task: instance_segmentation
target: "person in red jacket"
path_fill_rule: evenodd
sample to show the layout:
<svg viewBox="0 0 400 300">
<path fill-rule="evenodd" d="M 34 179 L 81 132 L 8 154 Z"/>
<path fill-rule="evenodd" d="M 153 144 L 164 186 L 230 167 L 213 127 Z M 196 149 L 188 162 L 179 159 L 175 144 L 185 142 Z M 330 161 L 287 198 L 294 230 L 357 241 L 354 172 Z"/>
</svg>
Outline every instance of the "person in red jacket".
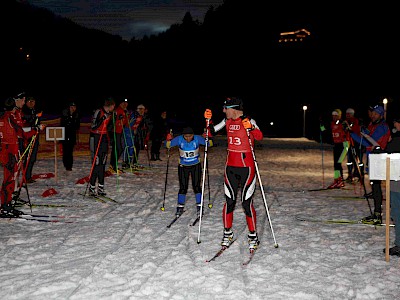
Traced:
<svg viewBox="0 0 400 300">
<path fill-rule="evenodd" d="M 90 176 L 90 181 L 89 196 L 106 195 L 104 188 L 105 168 L 109 147 L 109 139 L 107 129 L 109 122 L 111 122 L 113 111 L 115 107 L 115 102 L 111 97 L 105 100 L 103 107 L 96 110 L 93 115 L 92 120 L 89 143 L 92 160 L 92 168 Z M 96 182 L 98 179 L 98 188 L 96 193 Z"/>
<path fill-rule="evenodd" d="M 28 139 L 32 137 L 39 129 L 32 130 L 30 133 L 25 133 L 23 129 L 22 111 L 21 110 L 25 102 L 25 93 L 21 93 L 11 98 L 8 98 L 5 103 L 6 110 L 1 118 L 0 125 L 1 150 L 0 155 L 0 163 L 4 166 L 3 181 L 1 188 L 1 216 L 14 217 L 20 216 L 21 212 L 12 208 L 12 201 L 17 179 L 22 169 L 22 181 L 25 177 L 23 167 L 25 149 L 25 145 Z M 26 180 L 24 181 L 20 184 L 26 183 Z"/>
<path fill-rule="evenodd" d="M 127 112 L 128 104 L 128 100 L 124 99 L 115 110 L 114 114 L 110 123 L 111 127 L 109 131 L 110 140 L 112 148 L 111 152 L 110 161 L 110 165 L 109 170 L 113 173 L 120 173 L 121 170 L 118 167 L 118 161 L 123 152 L 124 148 L 123 135 L 123 130 L 124 126 L 128 126 L 128 115 L 127 117 L 128 111 Z"/>
<path fill-rule="evenodd" d="M 353 132 L 359 135 L 360 133 L 360 127 L 358 118 L 355 117 L 355 110 L 352 108 L 347 108 L 345 118 L 343 125 L 345 129 L 346 135 L 346 140 L 349 141 L 349 149 L 347 153 L 347 163 L 346 163 L 348 171 L 348 177 L 344 180 L 348 183 L 352 183 L 355 180 L 361 181 L 363 169 L 362 166 L 362 150 L 359 144 L 355 142 L 351 137 L 350 132 Z"/>
<path fill-rule="evenodd" d="M 255 189 L 256 181 L 256 173 L 254 157 L 254 140 L 263 140 L 263 134 L 254 120 L 243 115 L 243 102 L 241 98 L 235 97 L 225 99 L 223 110 L 226 116 L 221 122 L 215 125 L 210 124 L 210 120 L 212 116 L 211 110 L 207 109 L 204 114 L 211 131 L 214 133 L 226 128 L 228 143 L 226 165 L 224 177 L 224 186 L 226 202 L 223 208 L 223 221 L 224 229 L 223 238 L 221 243 L 222 247 L 229 247 L 233 240 L 234 234 L 232 230 L 233 218 L 233 214 L 236 204 L 239 187 L 241 187 L 241 195 L 240 200 L 246 216 L 246 220 L 249 231 L 248 237 L 249 249 L 251 252 L 258 248 L 259 243 L 256 224 L 256 212 L 253 203 L 252 197 Z"/>
<path fill-rule="evenodd" d="M 345 157 L 344 155 L 345 147 L 348 147 L 347 143 L 348 143 L 345 130 L 344 130 L 341 118 L 342 117 L 342 113 L 340 109 L 335 109 L 332 113 L 332 120 L 330 125 L 334 147 L 333 149 L 334 169 L 334 181 L 327 189 L 341 188 L 345 186 L 343 178 L 343 170 L 342 163 Z"/>
</svg>

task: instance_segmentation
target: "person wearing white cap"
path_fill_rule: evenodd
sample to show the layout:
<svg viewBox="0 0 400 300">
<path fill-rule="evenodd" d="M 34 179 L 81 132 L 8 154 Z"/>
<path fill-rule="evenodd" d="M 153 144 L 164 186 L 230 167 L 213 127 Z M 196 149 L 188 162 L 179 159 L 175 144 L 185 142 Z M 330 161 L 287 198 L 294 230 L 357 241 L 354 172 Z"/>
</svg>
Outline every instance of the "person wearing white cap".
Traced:
<svg viewBox="0 0 400 300">
<path fill-rule="evenodd" d="M 113 115 L 111 120 L 111 124 L 109 128 L 109 133 L 110 141 L 112 148 L 110 158 L 110 162 L 109 171 L 114 174 L 119 174 L 121 171 L 118 165 L 118 161 L 122 154 L 124 149 L 123 128 L 128 126 L 128 115 L 127 117 L 128 112 L 127 107 L 128 109 L 128 100 L 125 98 L 116 108 Z"/>
<path fill-rule="evenodd" d="M 343 128 L 341 119 L 342 113 L 340 109 L 335 109 L 332 113 L 332 120 L 330 126 L 332 135 L 332 139 L 334 144 L 333 152 L 334 166 L 334 181 L 327 189 L 341 188 L 345 186 L 343 179 L 343 173 L 342 162 L 344 158 L 342 154 L 344 150 L 344 144 L 347 140 L 346 139 L 346 134 Z"/>
<path fill-rule="evenodd" d="M 345 181 L 351 184 L 357 177 L 359 182 L 362 175 L 362 152 L 359 143 L 354 142 L 350 135 L 350 132 L 353 132 L 359 135 L 360 133 L 360 127 L 358 118 L 355 117 L 355 110 L 352 108 L 347 108 L 346 113 L 345 120 L 343 124 L 346 129 L 347 139 L 349 142 L 350 151 L 347 152 L 347 163 L 346 163 L 348 171 L 348 175 Z M 360 172 L 358 171 L 360 168 Z"/>
</svg>

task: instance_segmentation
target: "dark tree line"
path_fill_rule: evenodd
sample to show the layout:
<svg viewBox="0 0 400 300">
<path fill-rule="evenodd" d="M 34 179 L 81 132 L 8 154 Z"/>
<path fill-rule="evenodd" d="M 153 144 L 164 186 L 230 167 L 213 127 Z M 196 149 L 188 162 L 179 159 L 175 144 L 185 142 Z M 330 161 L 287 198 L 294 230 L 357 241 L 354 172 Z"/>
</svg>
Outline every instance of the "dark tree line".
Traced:
<svg viewBox="0 0 400 300">
<path fill-rule="evenodd" d="M 397 98 L 399 57 L 396 37 L 400 28 L 396 21 L 394 7 L 374 4 L 351 7 L 348 3 L 333 1 L 326 3 L 279 1 L 275 3 L 259 1 L 225 0 L 222 6 L 209 8 L 202 23 L 193 19 L 189 11 L 184 15 L 181 23 L 172 25 L 167 31 L 138 40 L 134 37 L 128 42 L 117 36 L 85 28 L 43 9 L 35 7 L 21 1 L 3 0 L 0 4 L 1 71 L 5 74 L 0 94 L 2 100 L 21 88 L 38 97 L 49 112 L 58 114 L 71 97 L 79 102 L 84 113 L 89 113 L 103 101 L 104 97 L 113 96 L 118 100 L 128 97 L 136 104 L 143 102 L 154 108 L 165 107 L 193 123 L 202 123 L 202 110 L 210 106 L 222 118 L 221 103 L 224 96 L 239 95 L 246 99 L 246 108 L 268 132 L 270 120 L 275 122 L 275 128 L 268 133 L 276 135 L 301 136 L 302 127 L 288 124 L 302 124 L 302 104 L 309 105 L 308 118 L 317 120 L 322 111 L 329 113 L 333 108 L 352 106 L 359 111 L 366 110 L 367 104 L 377 101 L 383 96 Z M 305 28 L 312 33 L 304 43 L 278 44 L 279 33 Z"/>
</svg>

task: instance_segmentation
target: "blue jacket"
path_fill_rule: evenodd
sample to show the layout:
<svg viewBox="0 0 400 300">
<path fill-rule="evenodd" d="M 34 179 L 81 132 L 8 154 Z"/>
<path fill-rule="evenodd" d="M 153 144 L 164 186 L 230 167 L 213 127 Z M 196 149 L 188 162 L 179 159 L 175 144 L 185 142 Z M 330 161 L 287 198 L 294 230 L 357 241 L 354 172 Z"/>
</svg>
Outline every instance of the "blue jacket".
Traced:
<svg viewBox="0 0 400 300">
<path fill-rule="evenodd" d="M 188 142 L 184 139 L 183 135 L 180 135 L 165 143 L 167 148 L 179 146 L 180 164 L 188 166 L 197 164 L 200 162 L 199 153 L 199 146 L 201 145 L 205 146 L 205 138 L 199 135 L 194 135 L 192 141 Z M 212 145 L 211 139 L 209 141 L 208 146 Z"/>
</svg>

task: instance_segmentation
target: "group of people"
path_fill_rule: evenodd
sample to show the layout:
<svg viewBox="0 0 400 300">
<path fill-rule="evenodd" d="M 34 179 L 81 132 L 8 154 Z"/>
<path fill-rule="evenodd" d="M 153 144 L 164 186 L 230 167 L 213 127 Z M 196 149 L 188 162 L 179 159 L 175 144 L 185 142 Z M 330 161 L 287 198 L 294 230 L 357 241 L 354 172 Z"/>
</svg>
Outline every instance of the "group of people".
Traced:
<svg viewBox="0 0 400 300">
<path fill-rule="evenodd" d="M 110 163 L 108 170 L 114 174 L 119 174 L 123 172 L 127 169 L 132 169 L 137 167 L 140 150 L 145 150 L 149 156 L 149 140 L 152 140 L 151 149 L 151 160 L 160 160 L 160 149 L 169 131 L 166 111 L 162 111 L 160 120 L 157 118 L 153 121 L 150 117 L 146 108 L 143 104 L 139 104 L 134 111 L 128 111 L 129 104 L 128 99 L 125 99 L 116 106 L 114 98 L 107 98 L 101 108 L 96 109 L 92 117 L 89 146 L 92 159 L 92 167 L 90 173 L 90 179 L 89 196 L 106 195 L 104 188 L 105 167 L 107 163 L 108 159 L 109 146 L 111 146 Z M 119 161 L 122 156 L 121 166 Z"/>
<path fill-rule="evenodd" d="M 161 112 L 163 122 L 159 122 L 158 117 L 154 121 L 149 115 L 148 110 L 143 104 L 139 104 L 134 111 L 128 111 L 128 99 L 124 99 L 115 109 L 115 111 L 107 126 L 107 130 L 112 148 L 111 154 L 109 172 L 120 174 L 124 169 L 133 168 L 137 165 L 140 151 L 144 150 L 149 154 L 149 141 L 152 140 L 151 151 L 151 160 L 161 160 L 160 155 L 161 141 L 165 138 L 168 131 L 168 126 L 167 113 L 165 110 Z M 121 169 L 119 166 L 119 160 L 122 155 L 122 160 Z"/>
<path fill-rule="evenodd" d="M 350 183 L 361 180 L 363 171 L 363 154 L 365 151 L 365 147 L 351 137 L 350 132 L 360 135 L 360 128 L 359 119 L 355 117 L 355 110 L 349 107 L 346 111 L 346 115 L 344 120 L 342 120 L 342 112 L 339 108 L 332 111 L 332 118 L 330 126 L 334 148 L 333 147 L 334 167 L 334 182 L 327 188 L 331 189 L 336 188 L 340 188 L 345 186 L 345 182 Z M 344 177 L 342 163 L 347 159 L 346 163 L 348 171 L 348 175 L 345 180 Z"/>
<path fill-rule="evenodd" d="M 35 179 L 32 176 L 33 167 L 36 161 L 39 148 L 39 134 L 44 131 L 45 125 L 41 123 L 42 112 L 36 108 L 36 99 L 32 96 L 26 97 L 25 93 L 20 93 L 6 100 L 4 112 L 0 112 L 0 134 L 1 144 L 0 161 L 4 168 L 4 176 L 1 191 L 1 213 L 7 215 L 19 214 L 13 207 L 12 200 L 18 198 L 22 187 L 27 188 L 26 184 L 34 183 Z M 118 170 L 118 160 L 124 151 L 123 166 L 131 166 L 137 162 L 139 151 L 147 147 L 150 130 L 150 123 L 146 113 L 144 105 L 138 105 L 137 110 L 133 112 L 127 112 L 128 103 L 126 99 L 122 101 L 114 112 L 115 104 L 114 100 L 110 98 L 105 101 L 102 109 L 97 109 L 92 117 L 89 145 L 94 163 L 91 172 L 91 180 L 90 192 L 104 194 L 104 182 L 105 166 L 109 149 L 109 141 L 112 146 L 110 165 L 110 169 L 114 166 Z M 71 100 L 61 114 L 60 126 L 64 128 L 64 138 L 61 142 L 62 148 L 62 160 L 66 171 L 72 171 L 73 165 L 73 153 L 81 123 L 81 117 L 78 111 L 76 102 Z M 152 147 L 152 154 L 154 150 L 154 157 L 160 160 L 159 155 L 161 146 L 162 132 L 158 127 L 167 126 L 165 122 L 156 126 L 156 130 L 153 136 L 155 142 Z M 93 191 L 96 181 L 98 181 L 98 192 Z M 169 130 L 165 129 L 164 139 Z M 167 112 L 163 112 L 163 121 Z M 128 130 L 129 135 L 123 130 Z"/>
<path fill-rule="evenodd" d="M 334 182 L 327 188 L 341 188 L 345 186 L 345 181 L 349 182 L 353 182 L 354 178 L 358 178 L 360 183 L 364 186 L 366 197 L 372 197 L 374 200 L 374 210 L 373 214 L 364 218 L 363 221 L 373 223 L 382 223 L 382 197 L 381 182 L 374 180 L 370 182 L 368 179 L 368 159 L 369 155 L 378 144 L 380 149 L 385 148 L 390 137 L 390 130 L 384 118 L 384 107 L 377 105 L 373 107 L 369 107 L 369 115 L 370 121 L 368 126 L 360 126 L 359 119 L 354 116 L 355 111 L 351 108 L 346 109 L 346 118 L 342 121 L 341 110 L 336 108 L 332 113 L 332 120 L 330 125 L 333 143 L 334 173 Z M 346 180 L 343 179 L 343 172 L 342 163 L 347 157 L 348 176 Z M 364 161 L 364 153 L 365 155 L 365 164 Z"/>
<path fill-rule="evenodd" d="M 334 147 L 333 149 L 334 165 L 334 181 L 328 188 L 343 188 L 346 182 L 353 182 L 354 178 L 358 178 L 364 189 L 366 198 L 372 198 L 374 203 L 372 214 L 367 216 L 362 219 L 363 223 L 379 225 L 377 224 L 382 224 L 382 205 L 383 197 L 381 184 L 382 180 L 369 180 L 369 155 L 381 153 L 400 153 L 400 119 L 393 119 L 393 131 L 385 120 L 385 111 L 383 105 L 377 105 L 368 107 L 368 116 L 370 120 L 367 126 L 361 126 L 358 119 L 354 116 L 355 111 L 351 108 L 346 109 L 346 116 L 345 120 L 341 120 L 341 109 L 332 110 L 332 120 L 330 125 Z M 400 224 L 400 181 L 390 181 L 391 213 L 391 217 L 395 224 Z M 392 255 L 400 256 L 400 226 L 395 226 L 395 246 L 389 249 L 389 254 Z M 343 172 L 342 163 L 347 156 L 348 177 L 345 181 L 343 178 Z"/>
<path fill-rule="evenodd" d="M 0 163 L 4 166 L 3 180 L 1 188 L 1 216 L 18 216 L 21 212 L 13 208 L 12 201 L 14 197 L 18 197 L 23 186 L 27 189 L 27 183 L 33 183 L 32 170 L 37 157 L 39 142 L 38 133 L 44 130 L 45 126 L 39 122 L 42 112 L 38 112 L 35 108 L 36 100 L 32 97 L 26 98 L 25 93 L 20 93 L 5 100 L 5 111 L 1 112 L 0 129 L 1 146 L 0 159 Z"/>
</svg>

